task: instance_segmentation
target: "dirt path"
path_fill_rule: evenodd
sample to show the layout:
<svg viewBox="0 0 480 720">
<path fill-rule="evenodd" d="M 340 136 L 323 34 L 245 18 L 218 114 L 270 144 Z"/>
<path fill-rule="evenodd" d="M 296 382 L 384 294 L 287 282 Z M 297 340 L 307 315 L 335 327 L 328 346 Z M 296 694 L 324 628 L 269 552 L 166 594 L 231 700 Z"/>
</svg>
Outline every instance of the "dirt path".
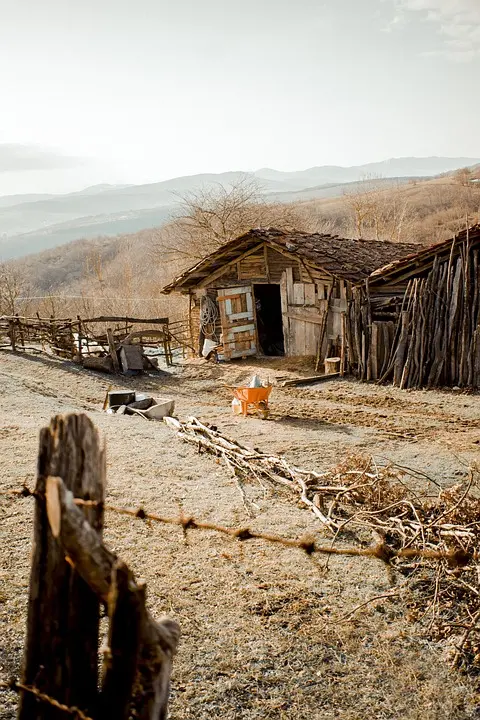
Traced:
<svg viewBox="0 0 480 720">
<path fill-rule="evenodd" d="M 295 551 L 274 549 L 258 542 L 240 546 L 208 533 L 190 534 L 185 543 L 179 531 L 108 515 L 105 539 L 147 581 L 151 608 L 156 615 L 166 612 L 177 617 L 183 631 L 174 671 L 171 712 L 172 720 L 189 718 L 262 719 L 399 718 L 426 720 L 475 717 L 472 684 L 448 669 L 437 647 L 414 635 L 404 619 L 402 607 L 394 602 L 373 604 L 349 623 L 335 624 L 338 617 L 367 598 L 391 589 L 384 570 L 373 561 L 334 560 L 327 570 Z M 294 389 L 274 387 L 269 421 L 238 418 L 231 413 L 229 391 L 223 386 L 242 382 L 254 372 L 277 379 L 293 376 L 296 367 L 241 363 L 228 366 L 193 363 L 166 377 L 136 379 L 127 385 L 174 397 L 179 418 L 192 414 L 216 424 L 225 434 L 321 471 L 352 453 L 372 453 L 379 463 L 385 458 L 422 471 L 445 484 L 457 481 L 471 461 L 479 456 L 480 397 L 454 393 L 403 392 L 345 381 Z M 176 514 L 180 510 L 230 525 L 247 522 L 241 497 L 227 469 L 209 455 L 200 455 L 161 423 L 148 423 L 139 418 L 107 416 L 100 411 L 109 379 L 48 358 L 20 358 L 0 352 L 0 450 L 2 461 L 1 489 L 17 488 L 24 481 L 34 484 L 38 430 L 53 414 L 85 410 L 104 434 L 108 450 L 108 500 L 117 504 L 147 507 L 155 512 Z M 0 674 L 5 677 L 19 672 L 26 613 L 32 508 L 30 500 L 15 500 L 0 496 Z M 322 534 L 322 529 L 311 514 L 282 493 L 254 491 L 259 512 L 249 524 L 294 537 L 308 532 Z M 0 718 L 14 718 L 15 696 L 0 694 Z"/>
</svg>

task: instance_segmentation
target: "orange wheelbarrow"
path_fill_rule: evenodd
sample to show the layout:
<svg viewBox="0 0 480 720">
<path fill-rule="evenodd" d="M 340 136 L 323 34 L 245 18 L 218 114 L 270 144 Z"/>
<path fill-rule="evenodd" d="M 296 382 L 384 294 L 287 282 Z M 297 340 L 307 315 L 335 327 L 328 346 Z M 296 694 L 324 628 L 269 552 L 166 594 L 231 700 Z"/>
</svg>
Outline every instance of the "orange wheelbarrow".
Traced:
<svg viewBox="0 0 480 720">
<path fill-rule="evenodd" d="M 272 388 L 271 384 L 270 386 L 253 388 L 247 387 L 229 387 L 234 396 L 240 403 L 243 416 L 247 416 L 250 407 L 258 414 L 257 415 L 263 419 L 267 419 L 269 412 L 268 405 L 268 401 Z"/>
</svg>

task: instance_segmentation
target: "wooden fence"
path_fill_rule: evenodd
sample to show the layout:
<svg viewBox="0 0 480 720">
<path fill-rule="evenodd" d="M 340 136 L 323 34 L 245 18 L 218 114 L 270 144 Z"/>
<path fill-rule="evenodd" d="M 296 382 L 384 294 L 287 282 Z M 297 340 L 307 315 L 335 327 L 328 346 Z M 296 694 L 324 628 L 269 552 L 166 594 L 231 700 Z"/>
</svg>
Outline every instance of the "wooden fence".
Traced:
<svg viewBox="0 0 480 720">
<path fill-rule="evenodd" d="M 114 371 L 121 369 L 116 355 L 122 344 L 141 344 L 142 348 L 155 349 L 155 355 L 163 356 L 167 365 L 172 365 L 176 356 L 194 352 L 191 340 L 190 328 L 187 320 L 176 320 L 172 321 L 168 318 L 143 318 L 112 316 L 101 316 L 90 318 L 58 318 L 24 317 L 16 315 L 13 316 L 0 316 L 0 349 L 8 349 L 14 352 L 22 351 L 48 352 L 58 357 L 76 361 L 92 368 Z"/>
<path fill-rule="evenodd" d="M 41 431 L 35 499 L 34 538 L 23 676 L 20 688 L 19 720 L 59 720 L 65 716 L 65 705 L 71 716 L 73 708 L 78 708 L 77 717 L 94 719 L 125 720 L 132 714 L 142 720 L 162 720 L 166 719 L 171 663 L 180 636 L 178 625 L 169 618 L 155 623 L 145 606 L 146 585 L 136 581 L 131 571 L 102 541 L 105 482 L 105 450 L 91 421 L 84 415 L 56 416 L 49 426 Z M 107 608 L 109 624 L 108 646 L 104 654 L 101 686 L 99 690 L 99 624 L 101 603 Z"/>
<path fill-rule="evenodd" d="M 400 388 L 426 388 L 442 386 L 455 386 L 475 389 L 480 387 L 480 270 L 478 249 L 470 250 L 467 244 L 456 258 L 435 258 L 429 273 L 410 279 L 402 298 L 395 306 L 385 306 L 381 299 L 370 297 L 368 284 L 355 288 L 349 307 L 349 361 L 358 378 L 365 380 L 391 381 Z"/>
</svg>

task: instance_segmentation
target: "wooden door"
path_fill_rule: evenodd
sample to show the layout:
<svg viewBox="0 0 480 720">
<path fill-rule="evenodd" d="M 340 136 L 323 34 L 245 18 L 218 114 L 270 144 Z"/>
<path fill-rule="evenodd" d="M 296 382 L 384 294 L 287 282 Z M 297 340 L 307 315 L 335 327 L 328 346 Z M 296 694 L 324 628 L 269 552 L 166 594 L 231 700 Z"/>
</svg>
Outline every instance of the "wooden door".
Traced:
<svg viewBox="0 0 480 720">
<path fill-rule="evenodd" d="M 317 351 L 318 338 L 320 330 L 321 318 L 316 300 L 316 288 L 314 283 L 294 282 L 292 267 L 284 271 L 281 282 L 282 310 L 284 328 L 285 352 L 286 356 L 315 356 Z"/>
<path fill-rule="evenodd" d="M 223 353 L 219 353 L 219 359 L 228 360 L 234 358 L 255 355 L 257 351 L 255 317 L 253 302 L 252 289 L 248 286 L 228 288 L 218 291 L 218 300 L 222 330 L 223 344 Z"/>
</svg>

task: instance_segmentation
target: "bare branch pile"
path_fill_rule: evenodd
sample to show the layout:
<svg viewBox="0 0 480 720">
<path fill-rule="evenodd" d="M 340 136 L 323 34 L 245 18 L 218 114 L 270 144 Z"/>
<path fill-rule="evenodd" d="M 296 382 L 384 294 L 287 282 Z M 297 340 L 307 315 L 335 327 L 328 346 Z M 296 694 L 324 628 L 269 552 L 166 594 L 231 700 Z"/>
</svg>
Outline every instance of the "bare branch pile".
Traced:
<svg viewBox="0 0 480 720">
<path fill-rule="evenodd" d="M 282 485 L 290 490 L 313 512 L 336 542 L 346 530 L 353 532 L 361 543 L 373 539 L 392 550 L 391 566 L 408 580 L 406 597 L 410 619 L 418 624 L 428 637 L 445 641 L 451 649 L 451 659 L 456 666 L 473 671 L 480 668 L 480 588 L 477 548 L 480 542 L 480 488 L 478 468 L 472 468 L 464 482 L 431 494 L 431 481 L 423 477 L 428 487 L 418 490 L 413 488 L 419 482 L 404 482 L 408 472 L 393 465 L 377 466 L 372 457 L 354 456 L 327 472 L 319 473 L 290 465 L 284 458 L 248 448 L 222 434 L 214 427 L 209 427 L 195 418 L 189 418 L 185 424 L 168 417 L 167 423 L 176 428 L 182 439 L 221 458 L 231 470 L 242 492 L 246 509 L 253 514 L 246 498 L 244 483 L 254 481 L 266 486 Z"/>
</svg>

